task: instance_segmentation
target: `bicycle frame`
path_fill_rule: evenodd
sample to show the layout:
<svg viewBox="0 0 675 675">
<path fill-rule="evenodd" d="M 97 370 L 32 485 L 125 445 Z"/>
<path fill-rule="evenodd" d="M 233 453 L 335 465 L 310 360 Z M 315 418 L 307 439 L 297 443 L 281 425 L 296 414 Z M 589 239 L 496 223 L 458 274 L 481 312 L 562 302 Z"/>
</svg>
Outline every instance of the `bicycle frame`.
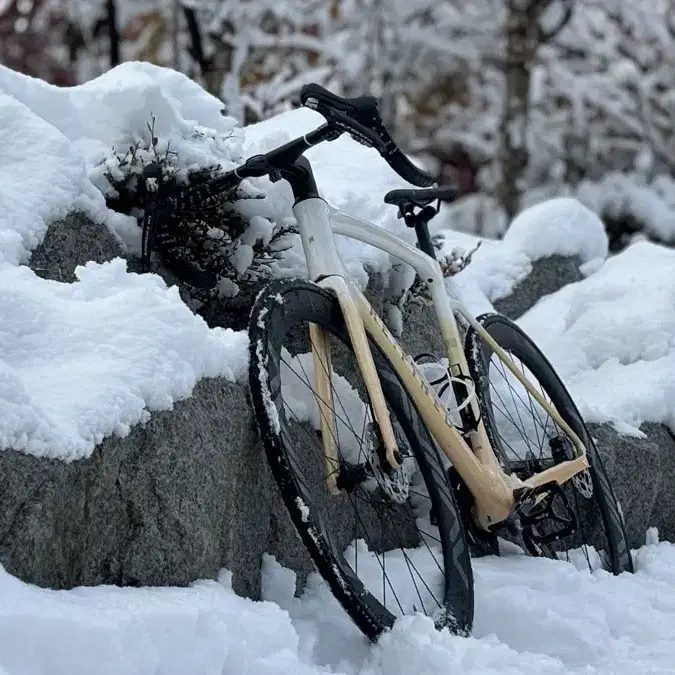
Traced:
<svg viewBox="0 0 675 675">
<path fill-rule="evenodd" d="M 367 221 L 342 213 L 319 198 L 311 197 L 296 202 L 294 209 L 311 280 L 335 293 L 342 311 L 360 372 L 364 380 L 376 422 L 379 426 L 388 462 L 394 467 L 399 466 L 395 437 L 368 341 L 369 335 L 388 358 L 411 396 L 422 419 L 437 443 L 450 460 L 474 497 L 476 521 L 485 529 L 508 518 L 514 508 L 514 488 L 533 488 L 552 481 L 562 484 L 589 467 L 584 444 L 575 433 L 457 298 L 447 296 L 444 276 L 438 262 L 394 235 Z M 412 359 L 406 355 L 359 289 L 352 282 L 337 249 L 334 234 L 362 241 L 399 259 L 411 266 L 428 285 L 452 376 L 469 378 L 468 366 L 453 311 L 458 311 L 480 335 L 509 370 L 569 437 L 576 449 L 575 457 L 521 481 L 504 473 L 490 443 L 475 399 L 471 401 L 475 419 L 479 420 L 476 430 L 467 432 L 468 444 L 454 426 L 446 408 Z M 320 396 L 319 407 L 328 488 L 331 493 L 336 493 L 334 466 L 337 459 L 335 420 L 332 408 L 329 353 L 322 329 L 311 325 L 311 341 L 315 363 L 327 363 L 327 368 L 315 368 L 316 386 Z"/>
</svg>

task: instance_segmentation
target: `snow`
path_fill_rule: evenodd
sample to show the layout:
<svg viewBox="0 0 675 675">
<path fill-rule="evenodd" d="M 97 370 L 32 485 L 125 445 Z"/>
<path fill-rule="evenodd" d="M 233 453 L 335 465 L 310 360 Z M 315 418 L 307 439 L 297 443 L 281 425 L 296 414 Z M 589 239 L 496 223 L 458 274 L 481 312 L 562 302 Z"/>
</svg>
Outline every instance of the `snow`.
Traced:
<svg viewBox="0 0 675 675">
<path fill-rule="evenodd" d="M 220 163 L 227 168 L 241 159 L 242 130 L 220 112 L 221 104 L 184 75 L 148 64 L 127 63 L 90 82 L 73 88 L 58 88 L 0 66 L 0 330 L 3 336 L 0 357 L 3 385 L 0 391 L 0 447 L 69 461 L 89 456 L 96 445 L 109 435 L 126 435 L 132 425 L 148 420 L 150 411 L 170 409 L 175 401 L 189 397 L 197 381 L 204 377 L 245 378 L 248 358 L 246 334 L 207 327 L 158 276 L 128 274 L 122 259 L 105 265 L 89 264 L 77 271 L 78 282 L 68 285 L 42 279 L 23 266 L 42 239 L 50 222 L 78 209 L 108 226 L 129 249 L 138 251 L 140 232 L 135 219 L 107 210 L 103 193 L 110 189 L 103 175 L 115 147 L 124 148 L 147 135 L 151 112 L 155 117 L 159 152 L 169 144 L 181 157 L 181 170 Z M 253 252 L 249 244 L 238 251 L 237 264 L 244 268 Z M 258 219 L 255 231 L 265 235 L 265 221 Z"/>
<path fill-rule="evenodd" d="M 647 149 L 636 155 L 634 171 L 607 171 L 597 180 L 584 179 L 573 188 L 569 186 L 530 189 L 523 195 L 523 205 L 532 208 L 542 202 L 575 199 L 601 218 L 632 223 L 639 234 L 664 243 L 675 243 L 675 180 L 669 175 L 661 173 L 650 177 L 653 159 L 651 150 Z M 482 195 L 473 195 L 443 209 L 440 217 L 446 227 L 469 233 L 479 233 L 486 236 L 496 237 L 504 234 L 508 236 L 512 228 L 507 221 L 505 215 L 492 198 Z M 564 193 L 567 197 L 553 197 Z"/>
<path fill-rule="evenodd" d="M 156 117 L 156 136 L 171 137 L 173 149 L 182 156 L 184 165 L 218 163 L 227 152 L 239 159 L 243 133 L 232 118 L 221 115 L 222 103 L 202 89 L 197 83 L 178 72 L 141 62 L 127 62 L 84 84 L 72 87 L 57 87 L 0 66 L 0 87 L 65 136 L 83 158 L 87 167 L 95 166 L 109 155 L 111 146 L 124 147 L 141 135 L 146 135 L 150 114 Z M 228 137 L 227 142 L 215 135 L 214 131 Z M 208 136 L 205 140 L 195 132 L 195 128 Z"/>
<path fill-rule="evenodd" d="M 558 198 L 547 200 L 525 209 L 516 217 L 502 241 L 451 230 L 440 230 L 444 240 L 441 254 L 449 255 L 455 247 L 470 251 L 480 242 L 480 249 L 474 254 L 471 264 L 452 280 L 452 288 L 471 309 L 474 315 L 494 310 L 492 303 L 507 296 L 531 273 L 533 262 L 553 255 L 574 256 L 580 261 L 580 271 L 588 275 L 602 264 L 607 255 L 607 239 L 602 221 L 590 210 L 574 198 Z"/>
<path fill-rule="evenodd" d="M 0 91 L 10 95 L 1 100 L 9 100 L 0 111 L 3 122 L 1 134 L 11 140 L 14 156 L 22 159 L 21 173 L 16 176 L 19 185 L 31 185 L 42 172 L 45 160 L 49 166 L 63 160 L 65 173 L 55 187 L 68 185 L 76 204 L 96 219 L 106 223 L 132 251 L 140 251 L 140 236 L 135 219 L 106 210 L 101 192 L 108 193 L 111 188 L 103 175 L 112 165 L 113 147 L 123 152 L 135 142 L 149 137 L 148 124 L 155 118 L 154 132 L 158 139 L 157 151 L 163 153 L 168 147 L 179 155 L 180 167 L 179 176 L 191 168 L 220 164 L 226 169 L 234 167 L 241 159 L 243 132 L 233 118 L 221 115 L 222 104 L 193 81 L 180 73 L 147 63 L 127 62 L 84 84 L 72 87 L 58 87 L 16 72 L 0 65 Z M 61 207 L 45 215 L 55 218 L 72 205 L 61 197 Z M 4 128 L 4 118 L 18 117 L 9 130 Z M 0 154 L 0 171 L 4 171 L 4 147 Z M 93 204 L 82 203 L 82 191 Z M 38 200 L 51 192 L 37 191 Z M 39 179 L 47 184 L 48 173 Z"/>
<path fill-rule="evenodd" d="M 84 163 L 67 138 L 13 97 L 0 93 L 0 261 L 15 265 L 27 261 L 30 252 L 43 239 L 49 221 L 63 216 L 79 207 L 99 217 L 106 210 L 103 196 L 87 179 Z M 0 77 L 3 70 L 0 65 Z"/>
<path fill-rule="evenodd" d="M 148 410 L 170 410 L 175 401 L 189 397 L 198 379 L 206 377 L 244 378 L 248 343 L 246 334 L 224 329 L 211 329 L 181 301 L 176 287 L 168 288 L 159 276 L 128 274 L 123 259 L 103 264 L 90 263 L 76 270 L 78 281 L 72 284 L 41 279 L 25 266 L 0 268 L 0 370 L 3 376 L 0 391 L 0 445 L 36 455 L 70 460 L 89 456 L 104 437 L 114 434 L 125 437 L 132 425 L 149 418 Z"/>
<path fill-rule="evenodd" d="M 675 431 L 675 418 L 670 403 L 675 397 L 675 249 L 639 240 L 620 253 L 604 260 L 598 254 L 605 250 L 602 239 L 597 236 L 597 218 L 573 200 L 569 200 L 570 215 L 578 214 L 585 226 L 586 242 L 579 241 L 571 250 L 587 261 L 582 266 L 585 278 L 543 298 L 517 322 L 536 343 L 551 362 L 569 389 L 588 422 L 611 422 L 622 433 L 641 435 L 638 428 L 642 422 L 666 423 Z M 474 315 L 494 310 L 492 302 L 506 296 L 530 272 L 532 259 L 536 255 L 562 249 L 565 241 L 575 241 L 573 236 L 554 245 L 536 241 L 536 232 L 542 233 L 551 220 L 547 206 L 553 202 L 552 216 L 562 217 L 560 208 L 567 200 L 552 200 L 522 212 L 521 230 L 501 241 L 483 240 L 470 265 L 448 283 L 450 291 L 464 302 Z M 463 233 L 447 232 L 443 249 L 445 253 L 456 246 L 471 249 L 479 239 Z M 563 226 L 557 232 L 566 232 Z"/>
<path fill-rule="evenodd" d="M 637 673 L 672 674 L 675 637 L 675 545 L 656 542 L 654 532 L 649 533 L 650 544 L 634 553 L 637 572 L 616 577 L 604 572 L 590 574 L 567 563 L 516 555 L 475 559 L 476 617 L 473 637 L 465 638 L 434 630 L 431 619 L 418 615 L 404 617 L 375 645 L 369 644 L 340 608 L 319 576 L 312 574 L 301 597 L 294 597 L 295 575 L 267 555 L 263 566 L 263 602 L 255 602 L 236 596 L 231 590 L 229 573 L 222 572 L 217 581 L 199 581 L 186 588 L 78 588 L 68 591 L 52 591 L 31 586 L 0 570 L 0 672 L 4 675 L 88 675 L 93 672 L 114 675 L 240 673 L 244 675 L 280 675 L 291 672 L 307 675 L 407 675 L 411 673 L 479 675 L 539 675 L 544 672 L 560 675 L 631 675 Z"/>
<path fill-rule="evenodd" d="M 608 243 L 602 222 L 597 215 L 573 198 L 559 197 L 531 206 L 520 213 L 510 225 L 503 240 L 507 245 L 527 255 L 533 261 L 556 254 L 566 256 L 578 256 L 583 263 L 606 258 L 608 251 Z"/>
<path fill-rule="evenodd" d="M 644 421 L 663 422 L 675 429 L 675 416 L 672 405 L 675 395 L 675 250 L 652 243 L 639 241 L 606 261 L 599 270 L 578 283 L 569 285 L 540 301 L 518 322 L 548 356 L 587 418 L 597 422 L 611 421 L 625 433 L 632 432 Z"/>
<path fill-rule="evenodd" d="M 161 149 L 167 143 L 180 154 L 180 170 L 219 163 L 228 168 L 245 156 L 266 150 L 320 125 L 322 117 L 307 108 L 291 111 L 242 130 L 221 113 L 221 103 L 180 73 L 147 64 L 127 63 L 79 87 L 59 88 L 0 67 L 0 168 L 0 285 L 11 286 L 18 303 L 29 303 L 45 322 L 45 335 L 78 337 L 83 364 L 99 353 L 112 354 L 106 375 L 86 380 L 62 338 L 49 346 L 37 330 L 21 333 L 6 297 L 0 327 L 12 338 L 3 344 L 1 366 L 15 386 L 4 388 L 0 445 L 67 459 L 87 456 L 102 438 L 146 419 L 149 411 L 165 409 L 190 394 L 198 378 L 220 375 L 233 379 L 244 377 L 247 358 L 244 336 L 212 331 L 188 312 L 177 308 L 171 321 L 159 301 L 180 309 L 178 297 L 154 277 L 129 276 L 119 265 L 89 266 L 77 284 L 61 286 L 16 269 L 41 240 L 49 222 L 79 207 L 109 226 L 132 251 L 138 242 L 138 229 L 132 219 L 107 210 L 101 190 L 110 189 L 103 177 L 113 146 L 121 148 L 145 136 L 152 112 Z M 673 421 L 663 397 L 673 391 L 672 342 L 671 253 L 663 249 L 634 247 L 603 265 L 608 243 L 601 221 L 578 200 L 562 197 L 531 206 L 515 219 L 502 242 L 485 238 L 471 265 L 448 285 L 477 313 L 489 310 L 531 272 L 533 261 L 554 254 L 578 256 L 586 279 L 539 303 L 522 322 L 557 366 L 592 420 L 610 420 L 629 431 L 643 420 Z M 382 199 L 385 191 L 406 185 L 375 152 L 345 137 L 307 151 L 322 193 L 329 202 L 348 213 L 366 218 L 412 242 L 412 233 Z M 241 201 L 239 209 L 252 220 L 234 260 L 240 271 L 248 267 L 256 239 L 269 240 L 273 225 L 293 223 L 291 190 L 285 183 L 259 179 L 247 182 L 249 192 L 262 191 L 267 198 Z M 365 286 L 367 265 L 387 273 L 392 263 L 387 254 L 340 236 L 337 243 L 353 277 Z M 671 220 L 660 204 L 645 195 L 630 202 L 666 237 Z M 299 238 L 274 270 L 279 277 L 305 274 Z M 477 237 L 443 229 L 447 247 L 474 248 Z M 606 397 L 602 378 L 624 375 L 621 395 Z M 77 296 L 99 288 L 107 274 L 111 287 L 86 303 L 78 303 Z M 46 363 L 58 358 L 65 377 L 46 376 Z M 104 316 L 108 326 L 128 326 L 125 330 L 86 330 L 86 321 L 102 326 Z M 591 203 L 599 193 L 587 190 L 585 202 L 594 210 L 606 208 L 606 203 Z M 662 202 L 675 192 L 659 178 Z M 113 310 L 115 294 L 127 294 L 125 302 Z M 403 271 L 391 280 L 410 283 Z M 131 310 L 145 319 L 128 321 Z M 16 356 L 31 351 L 32 360 Z"/>
<path fill-rule="evenodd" d="M 16 269 L 41 240 L 50 221 L 78 208 L 110 227 L 131 251 L 137 246 L 139 232 L 133 219 L 108 211 L 101 192 L 110 189 L 103 177 L 113 146 L 121 148 L 146 135 L 151 112 L 155 117 L 160 149 L 168 144 L 180 154 L 180 170 L 219 163 L 226 168 L 254 153 L 264 151 L 321 125 L 321 115 L 306 109 L 294 110 L 242 130 L 221 113 L 221 103 L 180 73 L 147 64 L 127 63 L 79 87 L 59 88 L 0 67 L 0 169 L 0 285 L 11 286 L 18 303 L 29 303 L 45 321 L 45 335 L 78 337 L 82 364 L 102 353 L 112 354 L 105 376 L 86 379 L 62 338 L 49 345 L 37 330 L 21 333 L 6 297 L 0 327 L 11 337 L 2 347 L 0 365 L 14 386 L 6 386 L 0 403 L 6 411 L 0 430 L 0 445 L 66 459 L 87 456 L 102 438 L 146 419 L 150 410 L 165 409 L 190 394 L 198 378 L 219 375 L 233 379 L 244 377 L 247 357 L 245 336 L 214 332 L 182 308 L 176 295 L 155 278 L 129 275 L 118 265 L 90 266 L 77 284 L 61 286 Z M 577 199 L 557 198 L 529 207 L 515 219 L 502 242 L 485 238 L 472 263 L 448 285 L 477 313 L 488 311 L 530 273 L 535 260 L 554 254 L 577 256 L 587 279 L 538 304 L 523 322 L 552 359 L 592 420 L 610 420 L 629 431 L 645 419 L 674 422 L 662 396 L 672 391 L 672 351 L 667 336 L 672 333 L 671 252 L 652 248 L 634 248 L 604 264 L 608 244 L 601 221 Z M 307 151 L 323 196 L 335 206 L 352 215 L 361 216 L 411 241 L 413 234 L 382 199 L 385 191 L 406 185 L 375 152 L 345 137 Z M 238 208 L 252 220 L 234 259 L 241 271 L 249 265 L 255 240 L 268 240 L 274 224 L 293 224 L 291 189 L 284 183 L 258 179 L 246 183 L 248 192 L 263 192 L 267 198 L 243 201 Z M 373 266 L 387 274 L 393 261 L 387 255 L 360 242 L 338 237 L 338 247 L 353 277 L 363 286 L 367 281 L 366 266 Z M 298 239 L 273 271 L 280 276 L 302 275 L 306 270 Z M 659 202 L 644 197 L 630 202 L 659 225 L 665 238 L 671 222 Z M 650 396 L 630 385 L 619 395 L 606 397 L 601 378 L 625 373 L 632 384 L 638 376 Z M 474 248 L 477 237 L 443 229 L 447 247 Z M 110 287 L 87 303 L 78 303 L 77 296 L 99 288 L 108 274 Z M 58 358 L 65 377 L 46 376 L 48 362 Z M 86 330 L 86 321 L 102 326 L 104 316 L 108 326 L 125 326 L 125 330 Z M 607 204 L 590 202 L 600 193 L 587 190 L 585 203 L 596 211 Z M 401 269 L 391 280 L 406 286 L 412 279 Z M 662 201 L 675 191 L 659 178 Z M 113 309 L 116 293 L 129 298 Z M 145 319 L 128 321 L 131 310 Z M 160 301 L 175 309 L 172 319 Z M 448 224 L 439 216 L 436 231 Z M 31 351 L 32 360 L 16 356 Z"/>
<path fill-rule="evenodd" d="M 614 172 L 605 175 L 599 182 L 582 182 L 577 191 L 578 198 L 592 210 L 614 219 L 634 219 L 647 234 L 659 241 L 670 243 L 675 241 L 675 180 L 666 175 L 659 175 L 649 182 L 639 175 Z"/>
</svg>

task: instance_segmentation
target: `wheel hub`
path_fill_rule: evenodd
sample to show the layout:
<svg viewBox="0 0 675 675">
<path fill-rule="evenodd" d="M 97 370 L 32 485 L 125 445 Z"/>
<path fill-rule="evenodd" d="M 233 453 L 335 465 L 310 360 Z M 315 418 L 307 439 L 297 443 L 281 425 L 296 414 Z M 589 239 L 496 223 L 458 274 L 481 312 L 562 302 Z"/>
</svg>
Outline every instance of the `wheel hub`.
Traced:
<svg viewBox="0 0 675 675">
<path fill-rule="evenodd" d="M 414 461 L 408 450 L 406 441 L 403 435 L 394 427 L 394 433 L 398 449 L 400 466 L 396 468 L 390 466 L 387 460 L 384 444 L 378 426 L 370 423 L 367 431 L 369 442 L 368 465 L 371 474 L 380 488 L 389 499 L 396 503 L 402 504 L 406 502 L 408 498 L 411 479 L 414 471 Z"/>
<path fill-rule="evenodd" d="M 342 463 L 336 482 L 336 487 L 340 490 L 351 493 L 359 486 L 363 485 L 368 489 L 369 482 L 381 489 L 388 499 L 399 504 L 405 503 L 409 497 L 410 483 L 415 470 L 415 464 L 414 459 L 408 450 L 405 438 L 394 429 L 399 454 L 400 466 L 396 468 L 391 467 L 387 461 L 383 443 L 377 425 L 370 423 L 366 429 L 368 447 L 367 460 L 359 464 L 352 464 Z"/>
</svg>

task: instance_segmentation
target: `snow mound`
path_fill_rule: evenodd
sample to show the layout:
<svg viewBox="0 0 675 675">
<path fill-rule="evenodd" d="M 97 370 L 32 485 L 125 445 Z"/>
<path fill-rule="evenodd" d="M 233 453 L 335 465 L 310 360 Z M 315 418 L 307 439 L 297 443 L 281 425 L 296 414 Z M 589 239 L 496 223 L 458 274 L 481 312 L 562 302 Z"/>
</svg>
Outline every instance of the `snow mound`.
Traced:
<svg viewBox="0 0 675 675">
<path fill-rule="evenodd" d="M 287 613 L 271 603 L 255 603 L 236 596 L 230 587 L 227 573 L 220 576 L 222 581 L 201 581 L 188 588 L 162 588 L 142 589 L 99 587 L 57 592 L 26 585 L 0 569 L 0 586 L 4 600 L 0 612 L 0 672 L 12 675 L 82 675 L 94 673 L 109 675 L 236 673 L 262 675 L 280 675 L 284 673 L 315 674 L 316 669 L 302 663 L 297 657 L 298 639 Z"/>
<path fill-rule="evenodd" d="M 479 242 L 481 247 L 475 253 L 469 266 L 448 282 L 449 293 L 458 295 L 474 315 L 494 311 L 492 303 L 511 294 L 515 287 L 529 275 L 532 269 L 532 261 L 528 255 L 502 242 L 479 238 L 472 235 L 455 232 L 446 232 L 444 245 L 442 251 L 447 254 L 457 247 L 467 250 L 473 250 Z"/>
<path fill-rule="evenodd" d="M 584 263 L 606 258 L 608 251 L 608 243 L 603 224 L 599 217 L 574 198 L 559 197 L 531 206 L 520 213 L 511 224 L 504 237 L 504 242 L 512 248 L 524 252 L 532 261 L 556 254 L 564 256 L 577 256 Z"/>
<path fill-rule="evenodd" d="M 78 198 L 83 191 L 95 201 L 94 205 L 76 203 L 99 222 L 105 222 L 129 249 L 138 253 L 140 249 L 140 233 L 134 218 L 116 214 L 105 207 L 102 195 L 111 191 L 104 173 L 117 167 L 113 149 L 122 153 L 139 141 L 149 141 L 149 126 L 154 115 L 154 133 L 158 140 L 156 150 L 160 155 L 169 151 L 177 153 L 180 179 L 191 169 L 219 165 L 228 170 L 242 160 L 243 131 L 233 118 L 221 115 L 222 103 L 184 75 L 170 69 L 139 62 L 126 62 L 89 82 L 73 87 L 58 87 L 0 66 L 0 89 L 25 106 L 23 117 L 36 130 L 31 138 L 19 123 L 14 127 L 16 148 L 23 149 L 17 180 L 32 186 L 42 171 L 45 139 L 58 138 L 59 147 L 51 143 L 48 162 L 56 164 L 63 158 L 67 175 L 69 161 L 86 170 L 86 179 L 72 184 L 73 198 Z M 26 154 L 25 147 L 35 147 L 35 152 Z M 61 211 L 48 214 L 52 218 L 59 216 Z M 4 163 L 0 153 L 0 172 Z M 0 119 L 5 116 L 0 108 Z"/>
<path fill-rule="evenodd" d="M 670 620 L 675 612 L 675 545 L 655 542 L 633 554 L 637 572 L 616 577 L 606 572 L 591 574 L 568 563 L 519 555 L 473 559 L 476 601 L 473 637 L 467 639 L 434 630 L 431 620 L 420 615 L 403 617 L 374 647 L 368 646 L 317 575 L 312 577 L 302 598 L 293 598 L 293 574 L 268 557 L 264 564 L 263 595 L 288 611 L 299 636 L 299 652 L 305 660 L 338 672 L 366 675 L 443 674 L 449 673 L 534 675 L 546 672 L 565 674 L 621 675 L 635 672 L 672 673 L 673 645 L 675 641 L 675 624 Z"/>
<path fill-rule="evenodd" d="M 11 96 L 0 94 L 0 261 L 16 265 L 27 261 L 30 253 L 42 240 L 50 221 L 65 216 L 68 212 L 81 208 L 99 217 L 107 210 L 103 196 L 89 181 L 82 159 L 67 137 Z"/>
<path fill-rule="evenodd" d="M 632 218 L 640 225 L 645 232 L 661 242 L 675 242 L 675 180 L 669 175 L 658 175 L 649 183 L 639 175 L 614 172 L 608 174 L 596 182 L 585 181 L 580 184 L 577 193 L 580 200 L 596 212 L 615 219 Z"/>
<path fill-rule="evenodd" d="M 480 249 L 474 254 L 471 264 L 452 280 L 451 291 L 459 295 L 473 313 L 478 314 L 494 310 L 492 303 L 510 295 L 519 283 L 527 278 L 535 261 L 554 255 L 578 257 L 580 264 L 580 270 L 584 273 L 589 273 L 601 265 L 608 253 L 607 238 L 602 221 L 577 200 L 572 198 L 556 198 L 544 201 L 522 211 L 513 222 L 502 241 L 489 239 L 462 232 L 442 231 L 444 239 L 442 254 L 449 254 L 455 247 L 470 250 L 480 243 Z"/>
<path fill-rule="evenodd" d="M 671 404 L 675 397 L 675 250 L 650 242 L 636 242 L 621 253 L 604 260 L 592 257 L 604 250 L 601 239 L 589 235 L 589 241 L 576 247 L 577 256 L 585 252 L 587 262 L 581 267 L 589 276 L 542 299 L 516 322 L 528 333 L 552 363 L 588 421 L 598 423 L 611 422 L 619 432 L 641 436 L 638 427 L 644 422 L 664 423 L 675 431 L 675 416 Z M 468 249 L 483 241 L 470 266 L 448 282 L 449 292 L 460 298 L 474 315 L 494 311 L 493 302 L 506 296 L 530 273 L 532 257 L 536 252 L 561 250 L 555 243 L 547 249 L 536 243 L 528 250 L 524 227 L 513 237 L 502 241 L 482 240 L 472 235 L 448 231 L 443 249 L 446 253 L 457 247 Z M 545 222 L 548 201 L 535 208 L 524 224 L 536 231 L 539 222 Z M 562 206 L 584 213 L 575 200 L 557 200 L 553 213 Z M 595 216 L 590 215 L 586 232 L 595 226 Z"/>
<path fill-rule="evenodd" d="M 268 149 L 319 126 L 324 118 L 309 109 L 294 110 L 243 130 L 221 114 L 221 103 L 179 72 L 142 63 L 126 63 L 77 88 L 58 88 L 0 66 L 0 165 L 0 264 L 0 285 L 10 289 L 16 305 L 34 306 L 45 322 L 45 335 L 55 335 L 54 348 L 41 336 L 29 312 L 18 312 L 7 299 L 0 304 L 0 329 L 11 337 L 0 351 L 0 368 L 7 374 L 4 401 L 6 412 L 0 435 L 1 447 L 14 446 L 34 453 L 67 458 L 86 456 L 105 435 L 124 432 L 152 411 L 188 395 L 197 380 L 215 373 L 236 379 L 246 363 L 245 337 L 212 333 L 183 307 L 157 278 L 126 275 L 122 265 L 88 267 L 74 287 L 60 286 L 14 270 L 40 241 L 50 221 L 78 207 L 109 226 L 133 251 L 141 235 L 134 219 L 109 212 L 103 199 L 113 146 L 122 149 L 147 136 L 150 114 L 155 115 L 159 152 L 170 147 L 179 154 L 181 170 L 218 163 L 228 169 L 244 157 Z M 673 421 L 664 398 L 673 391 L 672 356 L 667 336 L 672 334 L 672 269 L 668 252 L 635 248 L 605 264 L 602 271 L 538 304 L 522 322 L 553 360 L 593 421 L 610 419 L 629 429 L 641 420 Z M 602 222 L 576 200 L 561 197 L 538 204 L 519 214 L 502 242 L 484 240 L 471 265 L 451 283 L 475 314 L 491 310 L 493 301 L 507 296 L 530 272 L 536 259 L 555 254 L 578 256 L 587 275 L 598 268 L 608 251 Z M 322 195 L 337 208 L 372 221 L 412 242 L 414 234 L 382 200 L 386 191 L 406 185 L 375 152 L 345 137 L 307 151 Z M 281 225 L 293 222 L 291 190 L 287 184 L 260 178 L 247 183 L 249 191 L 263 191 L 266 199 L 241 201 L 239 210 L 255 224 L 250 231 L 269 231 L 270 221 Z M 387 273 L 391 262 L 387 254 L 339 236 L 338 246 L 352 276 L 363 285 L 367 282 L 366 265 Z M 281 276 L 306 274 L 298 237 L 293 247 L 273 271 Z M 76 361 L 96 363 L 100 354 L 116 354 L 105 377 L 87 377 Z M 475 247 L 477 237 L 446 231 L 446 249 Z M 112 280 L 105 294 L 88 305 L 77 300 L 86 289 L 104 285 L 105 274 Z M 602 378 L 620 378 L 616 395 L 608 396 Z M 114 304 L 110 299 L 123 288 L 131 299 Z M 65 348 L 66 338 L 80 349 L 77 359 Z M 31 330 L 21 332 L 16 318 L 23 315 Z M 576 313 L 577 319 L 566 325 L 563 317 Z M 132 310 L 147 319 L 130 321 Z M 644 383 L 645 391 L 634 389 L 634 382 Z M 87 332 L 86 320 L 99 328 Z M 103 315 L 111 329 L 101 328 Z"/>
<path fill-rule="evenodd" d="M 199 378 L 220 376 L 233 380 L 244 375 L 247 362 L 247 335 L 226 329 L 211 329 L 181 301 L 176 287 L 168 288 L 157 275 L 128 274 L 123 259 L 101 265 L 90 263 L 76 270 L 78 281 L 70 285 L 41 279 L 26 267 L 6 266 L 0 269 L 0 373 L 0 449 L 11 448 L 39 456 L 70 460 L 85 457 L 109 434 L 126 435 L 132 425 L 148 419 L 148 410 L 170 410 L 174 401 L 188 397 Z"/>
<path fill-rule="evenodd" d="M 588 574 L 567 563 L 516 555 L 475 559 L 476 613 L 474 637 L 462 638 L 434 630 L 430 619 L 420 615 L 404 617 L 375 646 L 368 643 L 344 613 L 317 574 L 312 575 L 301 598 L 294 597 L 294 574 L 267 557 L 262 581 L 265 602 L 253 602 L 234 595 L 228 574 L 222 572 L 218 581 L 200 581 L 187 588 L 79 588 L 69 591 L 52 591 L 25 584 L 0 569 L 0 672 L 4 675 L 89 675 L 94 672 L 112 675 L 239 673 L 243 675 L 321 675 L 392 675 L 461 673 L 465 675 L 539 675 L 544 672 L 559 675 L 633 675 L 637 673 L 672 674 L 675 636 L 675 545 L 654 542 L 635 553 L 636 573 L 615 577 L 606 573 Z"/>
<path fill-rule="evenodd" d="M 158 276 L 128 274 L 123 260 L 100 266 L 92 264 L 78 270 L 79 281 L 73 285 L 47 281 L 16 265 L 27 262 L 31 251 L 40 243 L 50 222 L 78 209 L 106 225 L 132 250 L 139 248 L 140 232 L 134 219 L 108 210 L 102 193 L 110 189 L 103 173 L 112 167 L 113 147 L 122 150 L 149 136 L 148 124 L 154 114 L 158 152 L 177 151 L 181 171 L 218 164 L 228 168 L 241 160 L 243 130 L 221 114 L 221 103 L 181 73 L 143 63 L 126 63 L 91 82 L 72 88 L 59 88 L 0 66 L 0 127 L 0 330 L 4 337 L 0 350 L 0 367 L 4 383 L 0 391 L 0 447 L 69 460 L 88 456 L 106 436 L 127 434 L 131 425 L 147 420 L 150 410 L 170 409 L 174 401 L 188 397 L 199 378 L 220 376 L 232 379 L 243 377 L 247 361 L 247 335 L 209 328 L 182 303 L 175 288 L 169 290 Z"/>
<path fill-rule="evenodd" d="M 70 87 L 58 87 L 0 66 L 0 88 L 25 105 L 35 114 L 68 138 L 88 168 L 97 166 L 108 157 L 113 146 L 123 148 L 139 138 L 148 138 L 148 126 L 151 114 L 156 117 L 155 133 L 158 137 L 171 139 L 172 149 L 178 153 L 184 166 L 206 166 L 229 160 L 240 161 L 243 132 L 234 119 L 221 113 L 222 103 L 184 75 L 176 71 L 142 62 L 126 62 L 82 85 Z"/>
<path fill-rule="evenodd" d="M 625 432 L 645 421 L 667 423 L 675 430 L 675 413 L 671 402 L 675 399 L 675 250 L 647 242 L 638 242 L 606 261 L 594 274 L 543 299 L 521 318 L 518 322 L 535 340 L 552 362 L 588 420 L 598 422 L 613 421 L 619 430 Z"/>
</svg>

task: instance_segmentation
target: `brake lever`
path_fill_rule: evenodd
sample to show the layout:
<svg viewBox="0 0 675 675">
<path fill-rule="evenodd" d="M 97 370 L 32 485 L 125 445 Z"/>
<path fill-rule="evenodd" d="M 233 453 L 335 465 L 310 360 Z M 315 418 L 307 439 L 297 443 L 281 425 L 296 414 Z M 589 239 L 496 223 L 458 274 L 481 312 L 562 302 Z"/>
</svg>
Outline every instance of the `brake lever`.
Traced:
<svg viewBox="0 0 675 675">
<path fill-rule="evenodd" d="M 373 147 L 380 153 L 384 152 L 386 149 L 379 136 L 375 132 L 363 125 L 357 122 L 347 115 L 337 110 L 331 109 L 331 113 L 334 118 L 334 124 L 350 135 L 354 140 L 367 147 Z"/>
<path fill-rule="evenodd" d="M 378 134 L 355 120 L 346 114 L 332 107 L 322 105 L 315 97 L 308 97 L 303 105 L 321 114 L 329 123 L 337 128 L 342 133 L 347 133 L 357 142 L 367 147 L 372 147 L 381 153 L 387 149 Z"/>
</svg>

